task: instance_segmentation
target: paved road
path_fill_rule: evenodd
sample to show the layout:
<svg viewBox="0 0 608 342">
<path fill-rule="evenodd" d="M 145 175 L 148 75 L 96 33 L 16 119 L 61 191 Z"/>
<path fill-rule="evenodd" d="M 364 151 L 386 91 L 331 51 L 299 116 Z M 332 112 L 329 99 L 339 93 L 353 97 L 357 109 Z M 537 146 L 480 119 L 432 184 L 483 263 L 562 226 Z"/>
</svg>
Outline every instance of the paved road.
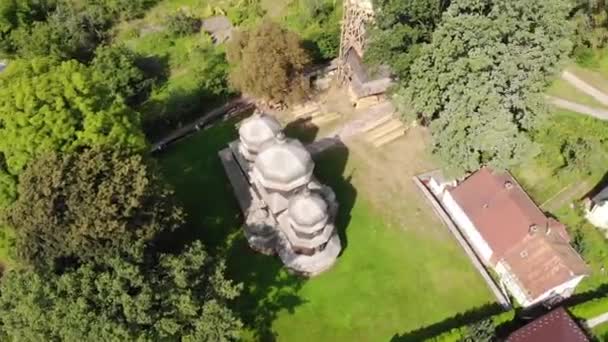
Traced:
<svg viewBox="0 0 608 342">
<path fill-rule="evenodd" d="M 588 327 L 593 328 L 602 324 L 607 323 L 608 323 L 608 313 L 603 313 L 605 314 L 600 315 L 586 321 L 586 323 Z"/>
<path fill-rule="evenodd" d="M 551 96 L 546 96 L 547 100 L 552 104 L 558 107 L 566 109 L 591 116 L 603 120 L 608 120 L 608 110 L 605 110 L 584 105 L 566 100 L 559 98 Z"/>
<path fill-rule="evenodd" d="M 582 80 L 572 73 L 568 71 L 564 71 L 561 77 L 568 82 L 581 91 L 587 94 L 604 105 L 608 105 L 608 95 Z"/>
</svg>

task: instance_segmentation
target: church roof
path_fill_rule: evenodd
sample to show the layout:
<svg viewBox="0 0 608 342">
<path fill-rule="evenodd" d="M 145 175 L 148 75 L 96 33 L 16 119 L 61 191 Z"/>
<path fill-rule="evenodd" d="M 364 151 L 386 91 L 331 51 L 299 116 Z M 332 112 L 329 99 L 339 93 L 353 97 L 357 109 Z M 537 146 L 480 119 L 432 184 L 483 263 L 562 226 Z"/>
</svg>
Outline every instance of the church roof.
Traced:
<svg viewBox="0 0 608 342">
<path fill-rule="evenodd" d="M 319 230 L 325 226 L 329 217 L 328 210 L 328 206 L 325 200 L 317 194 L 309 191 L 305 191 L 291 198 L 289 203 L 288 212 L 291 221 L 297 230 L 310 230 L 311 233 Z"/>
<path fill-rule="evenodd" d="M 264 144 L 272 140 L 282 129 L 281 125 L 274 117 L 263 114 L 255 113 L 240 125 L 239 132 L 240 141 L 245 144 L 248 149 L 258 153 Z"/>
<path fill-rule="evenodd" d="M 298 187 L 306 184 L 310 181 L 314 167 L 314 163 L 310 154 L 300 142 L 294 139 L 287 139 L 280 133 L 274 142 L 270 142 L 265 145 L 259 153 L 254 162 L 254 173 L 259 179 L 263 186 L 273 189 L 284 191 L 290 191 Z"/>
</svg>

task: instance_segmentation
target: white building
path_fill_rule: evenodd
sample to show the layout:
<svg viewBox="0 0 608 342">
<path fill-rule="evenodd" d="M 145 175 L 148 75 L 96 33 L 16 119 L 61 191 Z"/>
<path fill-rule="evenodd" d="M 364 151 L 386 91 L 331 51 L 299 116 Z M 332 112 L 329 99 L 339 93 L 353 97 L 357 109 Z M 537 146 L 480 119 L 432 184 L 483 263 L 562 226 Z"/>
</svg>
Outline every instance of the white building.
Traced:
<svg viewBox="0 0 608 342">
<path fill-rule="evenodd" d="M 569 244 L 570 239 L 564 225 L 552 218 L 548 218 L 538 207 L 510 174 L 494 171 L 488 168 L 483 168 L 457 185 L 453 181 L 448 182 L 438 173 L 432 173 L 428 185 L 482 261 L 496 272 L 502 285 L 517 301 L 520 305 L 526 307 L 550 299 L 569 297 L 583 278 L 588 274 L 588 269 L 583 260 Z"/>
<path fill-rule="evenodd" d="M 604 230 L 608 230 L 608 187 L 601 191 L 589 200 L 587 210 L 586 216 L 590 223 L 599 228 Z"/>
</svg>

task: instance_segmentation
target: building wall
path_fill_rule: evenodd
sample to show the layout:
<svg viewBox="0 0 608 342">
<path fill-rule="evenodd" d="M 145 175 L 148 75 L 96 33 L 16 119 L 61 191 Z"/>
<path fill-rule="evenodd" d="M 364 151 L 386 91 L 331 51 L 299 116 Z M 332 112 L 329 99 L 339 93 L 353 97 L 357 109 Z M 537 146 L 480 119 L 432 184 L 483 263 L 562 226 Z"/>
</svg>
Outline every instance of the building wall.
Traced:
<svg viewBox="0 0 608 342">
<path fill-rule="evenodd" d="M 587 214 L 587 218 L 594 226 L 605 229 L 608 229 L 608 203 L 604 203 L 603 205 L 595 205 Z"/>
<path fill-rule="evenodd" d="M 504 263 L 501 261 L 496 265 L 495 270 L 499 276 L 501 283 L 506 287 L 508 291 L 515 299 L 521 306 L 529 306 L 529 301 L 525 294 L 524 290 L 521 288 Z"/>
<path fill-rule="evenodd" d="M 565 298 L 570 297 L 574 290 L 578 285 L 584 278 L 586 276 L 581 275 L 566 282 L 547 291 L 540 296 L 536 298 L 532 301 L 530 305 L 540 302 L 549 298 L 555 295 L 559 295 Z"/>
<path fill-rule="evenodd" d="M 548 290 L 544 293 L 536 298 L 527 298 L 524 291 L 517 282 L 508 268 L 501 260 L 494 269 L 498 274 L 502 283 L 521 306 L 525 307 L 533 305 L 548 299 L 556 295 L 566 298 L 570 296 L 584 277 L 583 275 L 574 278 L 560 285 Z"/>
<path fill-rule="evenodd" d="M 451 217 L 459 227 L 461 231 L 472 245 L 477 254 L 486 264 L 490 264 L 490 260 L 492 256 L 493 252 L 492 250 L 485 240 L 480 234 L 466 214 L 457 203 L 449 192 L 446 192 L 442 200 L 444 207 Z"/>
</svg>

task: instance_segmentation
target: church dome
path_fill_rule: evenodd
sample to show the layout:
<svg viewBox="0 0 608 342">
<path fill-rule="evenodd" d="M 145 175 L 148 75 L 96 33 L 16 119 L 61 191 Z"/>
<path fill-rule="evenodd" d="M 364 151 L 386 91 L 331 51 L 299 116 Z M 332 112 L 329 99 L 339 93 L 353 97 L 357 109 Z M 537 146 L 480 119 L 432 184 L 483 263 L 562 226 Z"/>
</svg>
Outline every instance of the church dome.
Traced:
<svg viewBox="0 0 608 342">
<path fill-rule="evenodd" d="M 260 151 L 264 144 L 265 144 L 272 140 L 282 129 L 281 125 L 274 117 L 263 114 L 256 113 L 242 123 L 239 129 L 239 136 L 241 144 L 241 152 L 247 157 L 253 157 Z"/>
<path fill-rule="evenodd" d="M 295 196 L 289 201 L 288 212 L 290 223 L 296 230 L 305 233 L 313 233 L 318 231 L 325 227 L 329 218 L 328 206 L 325 200 L 317 194 L 310 192 L 307 188 L 307 190 Z"/>
<path fill-rule="evenodd" d="M 279 133 L 274 142 L 267 143 L 261 150 L 255 159 L 253 173 L 264 187 L 281 191 L 290 191 L 308 183 L 312 176 L 314 165 L 310 154 L 300 142 L 294 139 L 286 139 L 282 133 Z"/>
</svg>

